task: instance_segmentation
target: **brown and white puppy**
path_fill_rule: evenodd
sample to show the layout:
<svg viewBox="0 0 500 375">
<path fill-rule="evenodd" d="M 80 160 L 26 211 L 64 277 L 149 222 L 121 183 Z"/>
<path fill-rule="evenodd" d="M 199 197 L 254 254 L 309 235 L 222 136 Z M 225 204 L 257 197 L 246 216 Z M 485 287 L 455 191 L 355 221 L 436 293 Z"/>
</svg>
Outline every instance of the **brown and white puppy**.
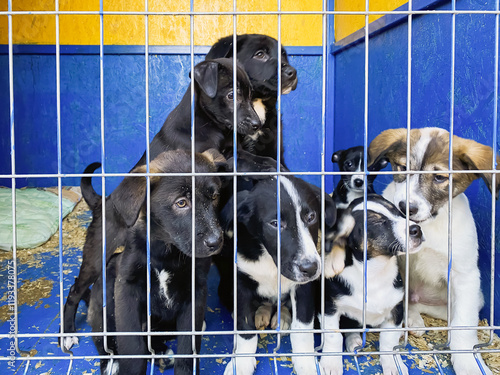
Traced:
<svg viewBox="0 0 500 375">
<path fill-rule="evenodd" d="M 409 257 L 409 284 L 410 302 L 408 314 L 409 327 L 425 327 L 420 314 L 425 313 L 436 318 L 447 319 L 447 286 L 451 287 L 451 327 L 476 326 L 479 318 L 479 311 L 483 304 L 478 264 L 478 241 L 474 219 L 464 192 L 473 180 L 481 177 L 492 191 L 492 174 L 475 171 L 492 169 L 494 157 L 492 149 L 474 141 L 453 136 L 452 170 L 471 172 L 448 174 L 450 132 L 439 128 L 411 129 L 410 134 L 410 161 L 407 160 L 407 128 L 385 130 L 373 140 L 369 148 L 369 163 L 374 164 L 384 157 L 390 162 L 394 172 L 431 172 L 425 173 L 394 174 L 394 181 L 389 184 L 383 193 L 384 197 L 391 201 L 404 213 L 408 212 L 410 220 L 419 223 L 426 239 L 421 251 Z M 473 346 L 478 343 L 476 330 L 451 330 L 450 348 L 454 351 L 472 351 Z M 473 375 L 482 373 L 472 353 L 453 353 L 452 360 L 457 375 Z M 452 218 L 451 238 L 448 240 L 449 206 L 449 189 L 451 184 L 452 188 L 451 214 Z M 450 245 L 452 253 L 451 273 L 448 277 L 448 249 Z M 492 374 L 479 356 L 480 364 L 486 374 Z M 497 178 L 494 190 L 498 196 L 500 178 Z M 400 258 L 400 267 L 404 273 L 405 260 Z M 410 194 L 407 198 L 407 181 Z"/>
</svg>

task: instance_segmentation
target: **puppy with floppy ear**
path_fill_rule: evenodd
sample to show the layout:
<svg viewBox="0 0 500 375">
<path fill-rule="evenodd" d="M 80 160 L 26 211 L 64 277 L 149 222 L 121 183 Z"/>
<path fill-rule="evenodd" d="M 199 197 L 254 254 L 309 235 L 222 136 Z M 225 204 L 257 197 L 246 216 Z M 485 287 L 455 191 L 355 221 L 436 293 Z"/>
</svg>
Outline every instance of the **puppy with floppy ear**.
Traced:
<svg viewBox="0 0 500 375">
<path fill-rule="evenodd" d="M 150 160 L 154 159 L 162 151 L 179 149 L 190 150 L 193 136 L 196 152 L 202 152 L 210 148 L 216 149 L 223 153 L 232 154 L 232 150 L 224 150 L 224 148 L 232 148 L 233 128 L 236 127 L 237 132 L 244 135 L 251 135 L 256 133 L 262 126 L 259 118 L 252 105 L 252 86 L 248 77 L 241 64 L 237 64 L 237 92 L 233 93 L 233 59 L 227 58 L 222 58 L 200 62 L 195 66 L 191 76 L 195 82 L 194 104 L 195 108 L 195 131 L 191 138 L 191 88 L 189 87 L 178 106 L 171 112 L 160 130 L 155 136 L 150 145 Z M 233 96 L 237 95 L 237 124 L 233 124 L 234 102 Z M 137 166 L 145 164 L 146 160 L 146 152 L 136 165 Z"/>
<path fill-rule="evenodd" d="M 391 163 L 394 173 L 394 181 L 389 184 L 382 194 L 404 213 L 408 213 L 410 219 L 419 223 L 427 239 L 420 253 L 410 256 L 408 268 L 410 300 L 408 320 L 411 327 L 420 328 L 425 326 L 420 314 L 425 313 L 436 318 L 447 319 L 447 283 L 451 290 L 451 321 L 447 323 L 452 327 L 477 326 L 479 318 L 479 311 L 483 304 L 478 264 L 478 242 L 476 228 L 467 197 L 463 193 L 473 180 L 482 177 L 489 189 L 499 193 L 500 179 L 496 178 L 496 186 L 492 186 L 492 174 L 474 171 L 492 169 L 494 158 L 499 162 L 500 158 L 494 155 L 492 149 L 474 141 L 453 136 L 452 169 L 471 172 L 448 174 L 450 132 L 437 128 L 411 129 L 409 136 L 410 144 L 407 145 L 407 129 L 391 129 L 383 132 L 372 141 L 369 150 L 370 163 L 376 163 L 384 157 Z M 457 375 L 482 374 L 472 353 L 472 348 L 478 342 L 476 330 L 450 330 L 450 349 L 458 351 L 469 351 L 469 353 L 452 353 L 452 362 Z M 448 249 L 451 245 L 452 255 L 451 273 L 448 277 Z M 450 242 L 448 236 L 449 214 L 453 217 Z M 491 374 L 479 355 L 480 365 L 487 374 Z M 452 185 L 451 213 L 449 211 L 449 191 Z M 405 273 L 405 262 L 401 261 L 400 267 Z M 407 146 L 410 150 L 410 161 L 407 160 Z M 409 196 L 407 197 L 407 182 L 409 186 Z"/>
<path fill-rule="evenodd" d="M 364 146 L 357 146 L 342 150 L 336 151 L 332 156 L 332 162 L 337 163 L 341 172 L 358 172 L 357 174 L 349 175 L 343 175 L 332 195 L 336 203 L 337 209 L 346 209 L 354 199 L 362 197 L 364 193 L 365 178 L 363 174 L 364 170 Z M 386 167 L 388 163 L 386 159 L 381 158 L 378 162 L 371 165 L 368 171 L 378 171 Z M 366 176 L 366 185 L 367 193 L 375 193 L 373 185 L 376 175 L 370 174 Z"/>
<path fill-rule="evenodd" d="M 245 150 L 260 155 L 277 159 L 277 141 L 279 136 L 277 130 L 277 117 L 276 104 L 278 93 L 278 54 L 281 53 L 281 91 L 282 95 L 288 94 L 296 88 L 298 80 L 296 70 L 289 63 L 287 54 L 284 48 L 278 45 L 278 41 L 266 35 L 256 34 L 245 34 L 236 36 L 237 59 L 243 66 L 248 75 L 253 87 L 253 105 L 259 116 L 263 125 L 262 129 L 252 135 L 239 135 L 239 143 Z M 233 57 L 233 35 L 221 39 L 212 46 L 206 57 L 207 60 L 224 57 Z M 282 164 L 285 165 L 283 154 L 284 153 L 283 142 L 281 141 L 280 159 Z"/>
<path fill-rule="evenodd" d="M 125 250 L 108 263 L 109 278 L 107 282 L 108 310 L 108 324 L 118 332 L 142 332 L 147 324 L 147 266 L 149 261 L 146 257 L 148 242 L 150 247 L 151 287 L 150 299 L 152 329 L 156 331 L 192 331 L 192 303 L 195 311 L 195 329 L 201 332 L 206 305 L 208 272 L 211 264 L 211 256 L 218 253 L 222 247 L 223 235 L 218 219 L 218 200 L 221 184 L 220 179 L 213 174 L 217 168 L 213 154 L 206 152 L 201 154 L 195 154 L 195 171 L 200 174 L 195 177 L 194 187 L 190 176 L 152 176 L 150 187 L 150 218 L 146 214 L 146 198 L 147 186 L 145 177 L 127 177 L 126 184 L 129 192 L 128 201 L 121 201 L 123 217 L 134 222 L 128 230 Z M 147 353 L 147 344 L 145 336 L 131 335 L 112 338 L 113 349 L 120 355 L 131 355 L 116 361 L 118 374 L 145 374 L 147 361 L 133 356 Z M 181 150 L 163 152 L 150 165 L 151 173 L 185 173 L 191 171 L 191 153 Z M 102 282 L 93 285 L 89 310 L 89 322 L 95 331 L 102 331 Z M 177 358 L 175 362 L 175 374 L 193 374 L 193 360 L 189 358 Z M 180 335 L 177 340 L 177 354 L 192 354 L 192 336 Z M 95 340 L 100 354 L 105 355 L 101 340 Z M 191 296 L 192 275 L 194 271 L 195 301 Z M 195 339 L 198 353 L 201 345 L 201 336 L 197 335 Z M 133 170 L 138 173 L 145 173 L 145 165 Z M 195 257 L 195 270 L 192 269 L 192 257 Z M 192 226 L 192 209 L 195 209 L 194 222 Z M 150 225 L 150 238 L 147 232 L 147 221 Z M 104 368 L 108 365 L 104 360 L 100 367 Z M 156 336 L 156 341 L 161 341 L 165 338 Z M 196 231 L 196 237 L 192 235 L 192 228 Z"/>
</svg>

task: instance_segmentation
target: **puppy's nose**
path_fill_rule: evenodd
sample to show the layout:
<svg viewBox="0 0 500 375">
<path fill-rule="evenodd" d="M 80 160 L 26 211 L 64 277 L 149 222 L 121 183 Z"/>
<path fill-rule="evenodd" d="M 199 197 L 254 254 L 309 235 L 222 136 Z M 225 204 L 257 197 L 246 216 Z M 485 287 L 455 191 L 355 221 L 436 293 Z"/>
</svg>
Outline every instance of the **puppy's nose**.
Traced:
<svg viewBox="0 0 500 375">
<path fill-rule="evenodd" d="M 262 126 L 262 124 L 259 118 L 256 119 L 252 118 L 248 117 L 250 118 L 247 118 L 247 123 L 248 121 L 249 125 L 253 131 L 258 131 Z"/>
<path fill-rule="evenodd" d="M 363 180 L 358 178 L 354 180 L 354 183 L 355 187 L 359 188 L 363 186 Z"/>
<path fill-rule="evenodd" d="M 422 237 L 422 233 L 421 229 L 419 225 L 414 224 L 409 227 L 409 231 L 410 237 L 417 238 L 415 239 L 419 239 Z"/>
<path fill-rule="evenodd" d="M 418 211 L 418 207 L 410 203 L 409 208 L 409 215 L 412 216 L 416 215 Z M 405 201 L 401 201 L 400 203 L 399 201 L 399 207 L 400 211 L 404 214 L 406 214 L 406 203 Z"/>
<path fill-rule="evenodd" d="M 304 276 L 310 277 L 314 276 L 317 272 L 318 268 L 318 266 L 317 262 L 311 261 L 305 261 L 299 266 L 299 270 L 301 271 Z"/>
<path fill-rule="evenodd" d="M 294 79 L 296 76 L 296 69 L 291 66 L 287 64 L 283 64 L 282 69 L 282 75 L 288 79 Z"/>
<path fill-rule="evenodd" d="M 214 250 L 219 249 L 222 244 L 223 239 L 222 235 L 216 234 L 209 236 L 208 237 L 204 239 L 204 245 L 211 250 Z"/>
</svg>

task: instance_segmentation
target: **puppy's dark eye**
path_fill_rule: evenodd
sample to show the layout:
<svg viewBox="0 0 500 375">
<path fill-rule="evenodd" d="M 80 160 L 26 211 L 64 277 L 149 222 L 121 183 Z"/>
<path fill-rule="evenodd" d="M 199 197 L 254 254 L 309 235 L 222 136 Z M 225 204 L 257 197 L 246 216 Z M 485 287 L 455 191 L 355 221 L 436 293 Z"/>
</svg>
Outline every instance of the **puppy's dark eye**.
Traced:
<svg viewBox="0 0 500 375">
<path fill-rule="evenodd" d="M 406 171 L 406 166 L 404 165 L 399 164 L 395 164 L 396 170 L 399 171 Z"/>
<path fill-rule="evenodd" d="M 227 99 L 232 100 L 233 100 L 233 91 L 231 91 L 226 95 Z"/>
<path fill-rule="evenodd" d="M 188 200 L 184 198 L 179 198 L 175 203 L 175 205 L 179 208 L 187 208 L 189 205 Z"/>
<path fill-rule="evenodd" d="M 213 193 L 212 197 L 212 201 L 213 199 L 214 201 L 218 199 L 220 195 L 218 192 L 214 192 L 216 193 Z"/>
<path fill-rule="evenodd" d="M 353 167 L 353 165 L 352 161 L 346 161 L 344 164 L 344 168 L 347 169 L 349 169 Z"/>
<path fill-rule="evenodd" d="M 277 228 L 278 226 L 278 220 L 272 220 L 269 224 L 273 227 Z"/>
<path fill-rule="evenodd" d="M 265 51 L 259 50 L 256 52 L 255 53 L 253 57 L 257 59 L 265 59 L 266 55 Z"/>
<path fill-rule="evenodd" d="M 446 175 L 435 175 L 434 177 L 434 181 L 437 183 L 442 183 L 448 180 L 450 178 Z"/>
<path fill-rule="evenodd" d="M 316 212 L 312 211 L 313 212 L 310 212 L 306 215 L 305 220 L 308 225 L 311 225 L 315 223 L 316 221 Z"/>
</svg>

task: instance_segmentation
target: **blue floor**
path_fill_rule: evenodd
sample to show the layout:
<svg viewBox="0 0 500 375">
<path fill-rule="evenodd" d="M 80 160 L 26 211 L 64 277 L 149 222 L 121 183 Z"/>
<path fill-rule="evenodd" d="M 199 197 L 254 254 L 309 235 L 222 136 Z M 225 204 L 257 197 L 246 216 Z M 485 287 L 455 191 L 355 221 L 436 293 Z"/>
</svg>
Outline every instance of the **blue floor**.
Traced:
<svg viewBox="0 0 500 375">
<path fill-rule="evenodd" d="M 18 286 L 27 281 L 52 280 L 52 290 L 47 297 L 37 301 L 33 305 L 23 304 L 18 308 L 19 333 L 28 334 L 50 333 L 55 334 L 59 332 L 60 316 L 59 273 L 59 257 L 50 253 L 35 254 L 32 262 L 18 265 Z M 207 328 L 202 340 L 202 354 L 222 354 L 217 358 L 201 359 L 201 374 L 223 374 L 228 358 L 223 355 L 232 352 L 232 336 L 209 335 L 212 330 L 232 330 L 233 324 L 231 316 L 220 304 L 216 292 L 218 281 L 218 274 L 213 266 L 209 276 L 209 294 L 206 318 Z M 28 337 L 19 339 L 19 348 L 35 355 L 30 361 L 18 360 L 13 363 L 4 360 L 0 361 L 0 374 L 66 374 L 70 365 L 69 357 L 60 350 L 56 337 L 45 338 Z M 71 364 L 71 374 L 88 374 L 99 373 L 99 360 L 94 358 L 97 352 L 90 337 L 81 337 L 79 344 L 72 349 L 75 355 L 88 357 L 84 359 L 74 360 Z M 63 262 L 64 296 L 65 298 L 78 272 L 81 256 L 81 248 L 65 248 Z M 8 284 L 7 261 L 1 261 L 0 266 L 0 297 L 0 309 L 5 309 Z M 271 358 L 258 358 L 256 375 L 266 375 L 275 373 L 275 361 Z M 276 346 L 276 335 L 268 334 L 259 340 L 258 353 L 272 353 Z M 276 359 L 276 367 L 280 375 L 294 374 L 290 358 L 285 355 Z M 82 302 L 77 313 L 76 322 L 79 332 L 91 332 L 86 322 L 86 305 Z M 373 365 L 369 357 L 359 357 L 363 374 L 371 374 L 382 373 L 379 364 Z M 0 358 L 9 357 L 9 347 L 13 340 L 8 338 L 0 339 Z M 353 357 L 344 356 L 344 374 L 356 374 Z M 286 353 L 291 351 L 289 337 L 282 337 L 280 352 Z M 9 321 L 0 321 L 0 334 L 8 334 L 11 325 Z M 39 360 L 39 356 L 64 356 L 69 359 L 49 360 Z M 156 365 L 153 374 L 173 374 L 173 369 L 161 370 Z M 85 213 L 81 218 L 82 222 L 88 222 L 90 213 Z M 426 368 L 425 372 L 411 369 L 412 374 L 431 373 Z M 453 374 L 453 370 L 445 369 L 445 374 Z"/>
</svg>

